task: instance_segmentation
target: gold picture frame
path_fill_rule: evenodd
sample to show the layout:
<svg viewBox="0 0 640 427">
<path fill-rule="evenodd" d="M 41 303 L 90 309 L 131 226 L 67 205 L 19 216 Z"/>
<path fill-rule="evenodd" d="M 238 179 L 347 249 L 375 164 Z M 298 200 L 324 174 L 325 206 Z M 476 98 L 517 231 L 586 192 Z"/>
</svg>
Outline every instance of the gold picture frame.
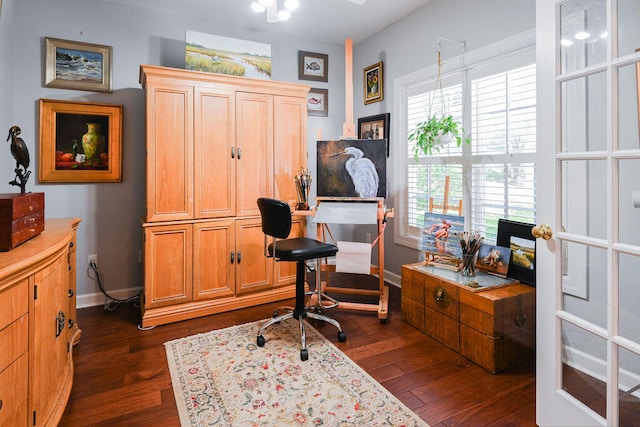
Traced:
<svg viewBox="0 0 640 427">
<path fill-rule="evenodd" d="M 364 104 L 368 104 L 381 101 L 383 100 L 383 62 L 381 61 L 366 68 L 363 70 L 364 96 Z"/>
<path fill-rule="evenodd" d="M 122 182 L 121 154 L 122 150 L 122 105 L 40 99 L 39 104 L 40 118 L 38 182 Z M 96 129 L 93 134 L 89 129 Z"/>
<path fill-rule="evenodd" d="M 45 86 L 55 88 L 92 91 L 111 92 L 112 56 L 112 46 L 107 46 L 45 37 L 46 58 L 45 79 Z"/>
</svg>

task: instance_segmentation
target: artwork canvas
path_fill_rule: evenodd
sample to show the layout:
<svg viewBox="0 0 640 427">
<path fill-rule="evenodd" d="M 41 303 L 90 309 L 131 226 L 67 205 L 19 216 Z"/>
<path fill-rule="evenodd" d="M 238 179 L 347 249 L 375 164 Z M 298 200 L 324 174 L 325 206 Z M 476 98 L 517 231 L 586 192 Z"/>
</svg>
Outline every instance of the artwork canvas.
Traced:
<svg viewBox="0 0 640 427">
<path fill-rule="evenodd" d="M 458 237 L 464 230 L 464 217 L 455 215 L 431 213 L 426 212 L 424 218 L 424 224 L 422 232 L 422 248 L 425 252 L 441 256 L 456 258 L 462 258 L 462 251 Z"/>
<path fill-rule="evenodd" d="M 478 257 L 476 263 L 477 269 L 506 278 L 507 276 L 511 255 L 511 249 L 494 245 L 486 244 L 482 244 L 478 252 Z"/>
<path fill-rule="evenodd" d="M 112 67 L 111 63 L 112 47 L 108 46 L 45 37 L 46 54 L 45 87 L 80 90 L 111 92 L 111 79 Z"/>
<path fill-rule="evenodd" d="M 271 45 L 262 43 L 192 31 L 186 31 L 186 52 L 185 69 L 252 78 L 271 79 Z"/>
<path fill-rule="evenodd" d="M 498 223 L 497 244 L 503 247 L 509 247 L 511 251 L 511 258 L 508 270 L 508 277 L 516 279 L 523 283 L 535 286 L 536 274 L 536 243 L 531 231 L 534 225 L 520 222 L 503 219 L 499 219 Z"/>
<path fill-rule="evenodd" d="M 386 140 L 369 140 L 345 139 L 338 140 L 317 141 L 317 197 L 369 199 L 386 198 Z"/>
</svg>

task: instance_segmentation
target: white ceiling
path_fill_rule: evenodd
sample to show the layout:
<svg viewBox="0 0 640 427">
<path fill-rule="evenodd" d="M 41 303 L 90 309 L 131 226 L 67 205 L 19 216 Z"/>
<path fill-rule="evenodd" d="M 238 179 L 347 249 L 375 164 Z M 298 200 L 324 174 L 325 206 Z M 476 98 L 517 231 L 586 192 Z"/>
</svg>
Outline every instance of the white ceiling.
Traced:
<svg viewBox="0 0 640 427">
<path fill-rule="evenodd" d="M 300 5 L 288 21 L 270 24 L 266 22 L 266 13 L 254 13 L 250 7 L 253 0 L 104 0 L 110 2 L 161 10 L 171 13 L 199 17 L 208 16 L 212 22 L 241 27 L 253 30 L 272 32 L 336 44 L 344 44 L 344 39 L 351 38 L 355 44 L 365 39 L 430 2 L 432 0 L 367 0 L 363 6 L 347 0 L 300 0 Z M 283 0 L 277 0 L 281 7 Z"/>
</svg>

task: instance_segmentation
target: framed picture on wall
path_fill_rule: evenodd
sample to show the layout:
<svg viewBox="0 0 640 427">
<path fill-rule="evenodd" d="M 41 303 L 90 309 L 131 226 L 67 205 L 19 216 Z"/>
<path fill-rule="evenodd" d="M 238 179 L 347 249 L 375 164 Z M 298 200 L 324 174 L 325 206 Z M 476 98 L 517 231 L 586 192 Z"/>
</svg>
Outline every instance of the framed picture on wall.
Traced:
<svg viewBox="0 0 640 427">
<path fill-rule="evenodd" d="M 112 54 L 112 47 L 108 46 L 45 37 L 46 53 L 45 86 L 64 89 L 111 92 Z"/>
<path fill-rule="evenodd" d="M 39 182 L 121 182 L 122 122 L 122 105 L 76 102 L 41 99 L 39 103 L 40 115 L 39 158 Z"/>
<path fill-rule="evenodd" d="M 387 139 L 387 158 L 390 154 L 389 145 L 389 135 L 390 113 L 382 114 L 364 117 L 358 119 L 358 126 L 357 133 L 358 139 Z"/>
<path fill-rule="evenodd" d="M 302 80 L 306 80 L 326 82 L 328 81 L 328 56 L 327 54 L 299 51 L 298 54 L 298 79 Z"/>
<path fill-rule="evenodd" d="M 383 62 L 379 62 L 363 69 L 364 95 L 364 104 L 369 104 L 375 102 L 383 101 Z"/>
<path fill-rule="evenodd" d="M 307 110 L 309 116 L 321 116 L 328 117 L 328 89 L 311 88 L 307 95 Z"/>
</svg>

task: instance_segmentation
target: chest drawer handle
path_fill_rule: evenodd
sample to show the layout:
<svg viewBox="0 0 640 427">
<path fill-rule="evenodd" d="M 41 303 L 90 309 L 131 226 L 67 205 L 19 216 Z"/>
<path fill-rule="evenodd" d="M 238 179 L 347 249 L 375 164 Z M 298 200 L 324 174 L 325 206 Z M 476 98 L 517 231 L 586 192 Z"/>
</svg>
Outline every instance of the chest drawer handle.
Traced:
<svg viewBox="0 0 640 427">
<path fill-rule="evenodd" d="M 443 309 L 448 307 L 450 303 L 450 300 L 445 288 L 441 286 L 436 286 L 433 292 L 433 297 L 436 304 L 439 308 L 443 308 Z"/>
<path fill-rule="evenodd" d="M 521 328 L 525 326 L 527 324 L 528 320 L 528 319 L 525 314 L 520 316 L 516 316 L 514 320 L 514 322 L 517 326 Z"/>
</svg>

